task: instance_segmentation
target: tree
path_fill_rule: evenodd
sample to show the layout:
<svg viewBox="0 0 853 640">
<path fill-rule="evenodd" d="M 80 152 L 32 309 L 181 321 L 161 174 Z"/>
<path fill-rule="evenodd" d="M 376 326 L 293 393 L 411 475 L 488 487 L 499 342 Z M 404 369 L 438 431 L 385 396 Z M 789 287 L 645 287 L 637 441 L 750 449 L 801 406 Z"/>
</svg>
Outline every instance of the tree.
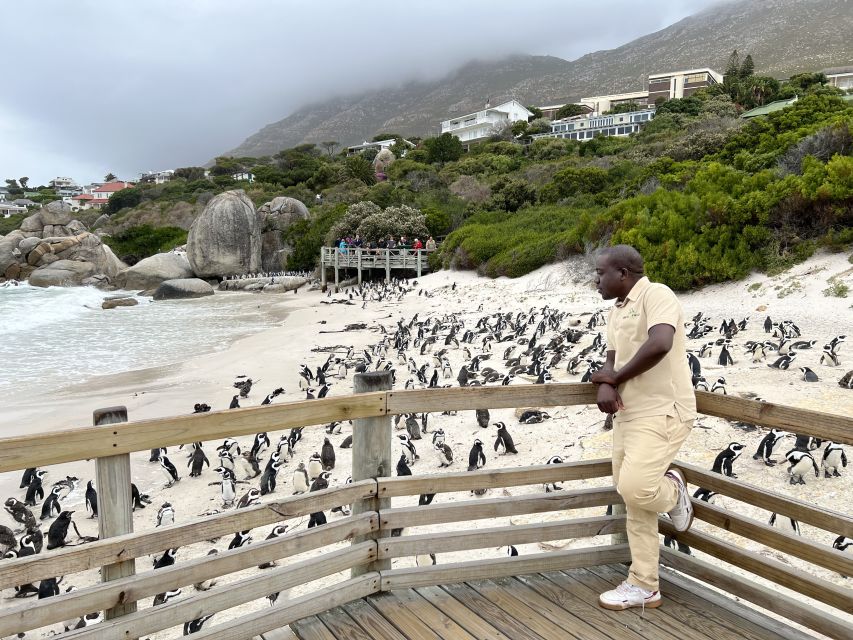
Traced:
<svg viewBox="0 0 853 640">
<path fill-rule="evenodd" d="M 192 167 L 183 167 L 175 169 L 174 174 L 174 178 L 183 178 L 190 182 L 203 179 L 205 178 L 205 169 L 202 167 L 194 166 Z"/>
<path fill-rule="evenodd" d="M 136 187 L 120 189 L 110 197 L 105 207 L 106 213 L 111 214 L 116 213 L 122 209 L 128 207 L 134 207 L 141 203 L 142 195 L 142 191 Z"/>
<path fill-rule="evenodd" d="M 626 103 L 618 104 L 613 107 L 605 113 L 609 115 L 613 115 L 623 113 L 628 113 L 641 110 L 643 108 L 637 103 L 632 101 Z"/>
<path fill-rule="evenodd" d="M 730 56 L 724 73 L 724 81 L 728 83 L 735 83 L 740 76 L 740 69 L 741 67 L 737 50 L 735 49 Z"/>
<path fill-rule="evenodd" d="M 746 79 L 753 75 L 754 71 L 754 65 L 753 60 L 750 54 L 748 54 L 741 65 L 738 74 L 741 79 Z"/>
<path fill-rule="evenodd" d="M 5 179 L 6 184 L 10 191 L 14 189 L 18 189 L 19 188 L 17 180 L 13 179 Z"/>
<path fill-rule="evenodd" d="M 551 121 L 545 118 L 540 118 L 530 122 L 527 129 L 527 134 L 548 133 L 551 131 Z"/>
<path fill-rule="evenodd" d="M 375 183 L 376 179 L 374 169 L 372 163 L 360 154 L 346 159 L 345 165 L 347 174 L 352 178 L 360 181 L 367 185 L 371 185 Z"/>
<path fill-rule="evenodd" d="M 372 139 L 372 142 L 378 142 L 392 139 L 397 140 L 402 139 L 401 135 L 396 133 L 380 132 L 375 135 Z"/>
<path fill-rule="evenodd" d="M 104 176 L 104 180 L 105 182 L 109 182 L 117 180 L 117 176 L 116 176 L 111 172 L 110 172 Z"/>
<path fill-rule="evenodd" d="M 541 109 L 535 106 L 527 106 L 526 108 L 533 114 L 527 119 L 530 121 L 541 118 L 543 117 L 543 113 Z"/>
<path fill-rule="evenodd" d="M 457 160 L 460 158 L 463 152 L 463 147 L 461 141 L 455 136 L 447 132 L 439 136 L 424 140 L 424 145 L 428 154 L 428 162 L 433 163 L 444 163 Z"/>
<path fill-rule="evenodd" d="M 30 177 L 25 176 L 20 178 L 19 177 L 19 182 L 22 189 L 27 189 L 27 185 L 29 178 Z"/>
<path fill-rule="evenodd" d="M 528 123 L 524 121 L 518 121 L 510 124 L 510 131 L 514 137 L 518 137 L 526 135 L 528 131 Z"/>
<path fill-rule="evenodd" d="M 557 120 L 584 114 L 589 110 L 579 104 L 569 103 L 564 105 L 556 112 L 555 117 Z"/>
<path fill-rule="evenodd" d="M 339 146 L 339 142 L 335 141 L 325 141 L 320 143 L 319 145 L 325 149 L 329 157 L 332 157 L 334 149 Z"/>
<path fill-rule="evenodd" d="M 505 176 L 500 178 L 494 185 L 492 191 L 492 207 L 504 210 L 510 212 L 514 212 L 528 204 L 533 204 L 536 199 L 536 193 L 534 189 L 523 180 L 511 178 Z"/>
</svg>

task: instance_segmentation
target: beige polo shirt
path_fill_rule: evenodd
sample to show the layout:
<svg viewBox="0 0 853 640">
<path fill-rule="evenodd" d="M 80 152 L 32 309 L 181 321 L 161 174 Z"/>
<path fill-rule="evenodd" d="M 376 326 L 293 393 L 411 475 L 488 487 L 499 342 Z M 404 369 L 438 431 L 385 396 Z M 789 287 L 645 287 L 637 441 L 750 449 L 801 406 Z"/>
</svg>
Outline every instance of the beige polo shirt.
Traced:
<svg viewBox="0 0 853 640">
<path fill-rule="evenodd" d="M 691 372 L 686 357 L 686 340 L 683 311 L 674 293 L 665 284 L 651 283 L 647 277 L 642 277 L 633 287 L 622 303 L 617 302 L 610 312 L 607 324 L 607 349 L 615 351 L 615 370 L 619 370 L 628 363 L 648 337 L 648 330 L 656 324 L 667 324 L 675 328 L 672 348 L 657 365 L 619 386 L 618 390 L 625 408 L 617 413 L 616 418 L 621 422 L 649 416 L 671 416 L 683 421 L 692 420 L 697 417 L 694 390 L 692 386 Z"/>
</svg>

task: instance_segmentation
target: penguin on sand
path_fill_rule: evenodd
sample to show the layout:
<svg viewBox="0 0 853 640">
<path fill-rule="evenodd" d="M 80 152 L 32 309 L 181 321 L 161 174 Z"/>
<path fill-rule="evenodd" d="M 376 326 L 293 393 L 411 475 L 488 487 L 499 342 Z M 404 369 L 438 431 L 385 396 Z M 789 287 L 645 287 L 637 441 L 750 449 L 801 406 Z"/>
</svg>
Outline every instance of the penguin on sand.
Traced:
<svg viewBox="0 0 853 640">
<path fill-rule="evenodd" d="M 33 507 L 44 498 L 43 478 L 49 473 L 45 470 L 36 470 L 31 479 L 27 488 L 25 499 L 25 504 L 30 507 Z"/>
<path fill-rule="evenodd" d="M 166 476 L 167 480 L 166 488 L 173 486 L 176 482 L 180 481 L 180 477 L 175 466 L 171 462 L 168 457 L 162 456 L 160 460 L 161 466 Z"/>
<path fill-rule="evenodd" d="M 331 476 L 331 472 L 325 471 L 320 473 L 320 474 L 312 483 L 309 490 L 311 492 L 323 490 L 329 488 L 329 480 Z"/>
<path fill-rule="evenodd" d="M 518 452 L 504 422 L 497 422 L 492 425 L 498 427 L 497 437 L 494 446 L 494 450 L 499 454 L 517 454 Z"/>
<path fill-rule="evenodd" d="M 42 599 L 60 594 L 59 584 L 62 580 L 62 575 L 57 579 L 56 577 L 46 578 L 40 581 L 38 592 L 38 599 Z"/>
<path fill-rule="evenodd" d="M 259 504 L 261 495 L 260 489 L 252 487 L 240 498 L 236 506 L 237 509 L 245 508 Z"/>
<path fill-rule="evenodd" d="M 774 447 L 781 439 L 789 434 L 779 429 L 773 428 L 760 442 L 757 450 L 753 457 L 754 460 L 762 459 L 767 466 L 773 466 L 777 464 L 777 461 L 771 459 L 772 451 Z"/>
<path fill-rule="evenodd" d="M 801 535 L 800 529 L 798 521 L 792 518 L 783 516 L 781 517 L 773 511 L 767 524 L 783 531 L 797 535 Z"/>
<path fill-rule="evenodd" d="M 260 489 L 261 495 L 266 495 L 274 492 L 277 484 L 277 474 L 282 465 L 282 462 L 278 460 L 274 460 L 269 464 L 268 464 L 260 480 Z"/>
<path fill-rule="evenodd" d="M 133 511 L 137 509 L 144 509 L 146 505 L 151 504 L 152 500 L 147 494 L 141 494 L 136 486 L 133 482 L 131 485 L 131 493 L 132 497 Z"/>
<path fill-rule="evenodd" d="M 490 419 L 490 414 L 488 409 L 476 409 L 475 412 L 476 418 L 478 425 L 482 428 L 488 428 Z"/>
<path fill-rule="evenodd" d="M 278 538 L 286 534 L 288 527 L 287 523 L 280 525 L 276 525 L 267 536 L 265 540 L 269 540 L 273 539 Z M 260 564 L 258 569 L 264 569 L 271 568 L 278 565 L 273 561 Z"/>
<path fill-rule="evenodd" d="M 24 503 L 14 498 L 10 497 L 5 502 L 5 509 L 16 522 L 23 525 L 25 529 L 33 529 L 38 527 L 34 516 Z"/>
<path fill-rule="evenodd" d="M 215 614 L 207 614 L 191 621 L 185 622 L 183 628 L 183 635 L 186 636 L 201 631 L 203 625 Z"/>
<path fill-rule="evenodd" d="M 250 530 L 245 530 L 236 532 L 234 537 L 231 541 L 229 545 L 228 550 L 240 548 L 251 543 L 252 537 L 250 534 Z"/>
<path fill-rule="evenodd" d="M 40 519 L 43 520 L 59 515 L 61 508 L 59 501 L 59 497 L 63 494 L 64 490 L 61 486 L 54 486 L 42 506 Z"/>
<path fill-rule="evenodd" d="M 294 472 L 292 477 L 293 493 L 294 495 L 307 492 L 309 488 L 309 477 L 306 469 L 304 463 L 300 462 Z"/>
<path fill-rule="evenodd" d="M 468 471 L 475 471 L 486 465 L 486 458 L 483 449 L 483 444 L 481 440 L 476 439 L 469 453 L 468 466 Z"/>
<path fill-rule="evenodd" d="M 738 477 L 733 472 L 733 463 L 740 455 L 745 445 L 736 442 L 732 442 L 716 457 L 712 467 L 712 472 L 719 473 L 731 477 Z"/>
<path fill-rule="evenodd" d="M 33 467 L 34 468 L 26 468 L 22 476 L 19 488 L 23 489 L 27 488 L 30 484 L 33 478 L 36 474 L 37 468 Z"/>
<path fill-rule="evenodd" d="M 402 445 L 403 455 L 405 456 L 407 465 L 411 465 L 415 463 L 415 461 L 419 459 L 416 449 L 408 434 L 399 434 L 398 437 Z"/>
<path fill-rule="evenodd" d="M 166 526 L 174 524 L 175 516 L 175 510 L 169 502 L 165 502 L 158 511 L 155 527 Z"/>
<path fill-rule="evenodd" d="M 562 490 L 562 486 L 558 486 L 556 482 L 551 483 L 545 483 L 544 486 L 546 493 L 553 491 Z M 560 456 L 555 455 L 548 459 L 547 464 L 562 464 L 565 460 Z"/>
<path fill-rule="evenodd" d="M 820 476 L 818 465 L 810 453 L 806 451 L 795 449 L 791 449 L 785 456 L 789 463 L 788 472 L 790 476 L 789 483 L 793 485 L 796 484 L 806 484 L 803 477 L 813 469 L 816 478 Z"/>
<path fill-rule="evenodd" d="M 336 460 L 335 452 L 333 446 L 328 438 L 324 438 L 324 442 L 321 449 L 320 458 L 323 469 L 329 470 L 334 469 Z"/>
<path fill-rule="evenodd" d="M 94 487 L 94 482 L 90 479 L 87 484 L 87 488 L 85 494 L 85 505 L 90 518 L 94 518 L 98 517 L 98 511 L 97 492 Z"/>
<path fill-rule="evenodd" d="M 70 544 L 67 539 L 69 527 L 73 528 L 79 538 L 85 541 L 91 541 L 92 539 L 81 536 L 76 526 L 71 517 L 74 511 L 63 511 L 51 525 L 48 531 L 48 542 L 46 548 L 49 550 L 66 546 Z"/>
<path fill-rule="evenodd" d="M 233 471 L 221 465 L 213 470 L 221 475 L 221 482 L 208 483 L 208 486 L 220 485 L 221 495 L 223 502 L 223 508 L 228 508 L 233 506 L 236 496 L 236 487 L 237 481 Z"/>
<path fill-rule="evenodd" d="M 405 453 L 402 453 L 400 459 L 397 464 L 396 469 L 398 476 L 411 476 L 412 472 L 407 463 L 407 457 Z"/>
<path fill-rule="evenodd" d="M 438 458 L 440 467 L 446 467 L 451 465 L 453 461 L 453 453 L 450 446 L 443 442 L 434 444 L 434 449 Z"/>
<path fill-rule="evenodd" d="M 18 545 L 17 539 L 12 529 L 4 525 L 0 525 L 0 556 L 4 555 L 9 549 L 13 549 Z"/>
<path fill-rule="evenodd" d="M 199 446 L 194 448 L 189 458 L 187 466 L 191 469 L 190 473 L 190 477 L 199 477 L 205 464 L 209 467 L 210 464 L 208 459 L 201 446 Z"/>
<path fill-rule="evenodd" d="M 825 478 L 836 477 L 840 477 L 839 467 L 847 467 L 847 459 L 846 454 L 841 445 L 830 441 L 828 442 L 823 454 L 822 463 Z"/>
<path fill-rule="evenodd" d="M 819 380 L 818 376 L 814 371 L 807 367 L 800 367 L 799 369 L 802 374 L 803 380 L 807 382 L 818 382 Z"/>
<path fill-rule="evenodd" d="M 156 555 L 152 562 L 154 570 L 174 565 L 178 548 L 170 548 L 165 550 L 162 556 L 157 559 Z"/>
</svg>

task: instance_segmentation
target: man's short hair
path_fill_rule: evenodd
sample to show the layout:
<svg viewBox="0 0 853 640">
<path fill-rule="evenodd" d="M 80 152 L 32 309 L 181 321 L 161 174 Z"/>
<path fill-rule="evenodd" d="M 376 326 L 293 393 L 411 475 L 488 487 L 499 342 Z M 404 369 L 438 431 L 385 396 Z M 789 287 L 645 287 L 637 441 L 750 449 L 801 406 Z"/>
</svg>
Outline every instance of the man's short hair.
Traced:
<svg viewBox="0 0 853 640">
<path fill-rule="evenodd" d="M 638 251 L 630 245 L 621 244 L 609 247 L 605 247 L 598 252 L 598 256 L 606 256 L 611 266 L 619 269 L 624 268 L 636 274 L 644 274 L 644 262 L 642 257 Z"/>
</svg>

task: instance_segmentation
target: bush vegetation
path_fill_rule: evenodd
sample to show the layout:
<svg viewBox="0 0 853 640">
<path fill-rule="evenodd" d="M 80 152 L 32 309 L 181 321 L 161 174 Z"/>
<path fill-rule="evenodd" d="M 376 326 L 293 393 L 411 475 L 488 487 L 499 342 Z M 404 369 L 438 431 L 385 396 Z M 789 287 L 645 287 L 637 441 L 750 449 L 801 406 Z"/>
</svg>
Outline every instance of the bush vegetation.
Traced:
<svg viewBox="0 0 853 640">
<path fill-rule="evenodd" d="M 166 252 L 178 246 L 185 244 L 187 239 L 187 230 L 175 227 L 152 227 L 148 225 L 139 225 L 128 229 L 121 233 L 114 236 L 104 236 L 103 240 L 120 259 L 126 256 L 132 257 L 131 263 L 159 253 Z"/>
</svg>

